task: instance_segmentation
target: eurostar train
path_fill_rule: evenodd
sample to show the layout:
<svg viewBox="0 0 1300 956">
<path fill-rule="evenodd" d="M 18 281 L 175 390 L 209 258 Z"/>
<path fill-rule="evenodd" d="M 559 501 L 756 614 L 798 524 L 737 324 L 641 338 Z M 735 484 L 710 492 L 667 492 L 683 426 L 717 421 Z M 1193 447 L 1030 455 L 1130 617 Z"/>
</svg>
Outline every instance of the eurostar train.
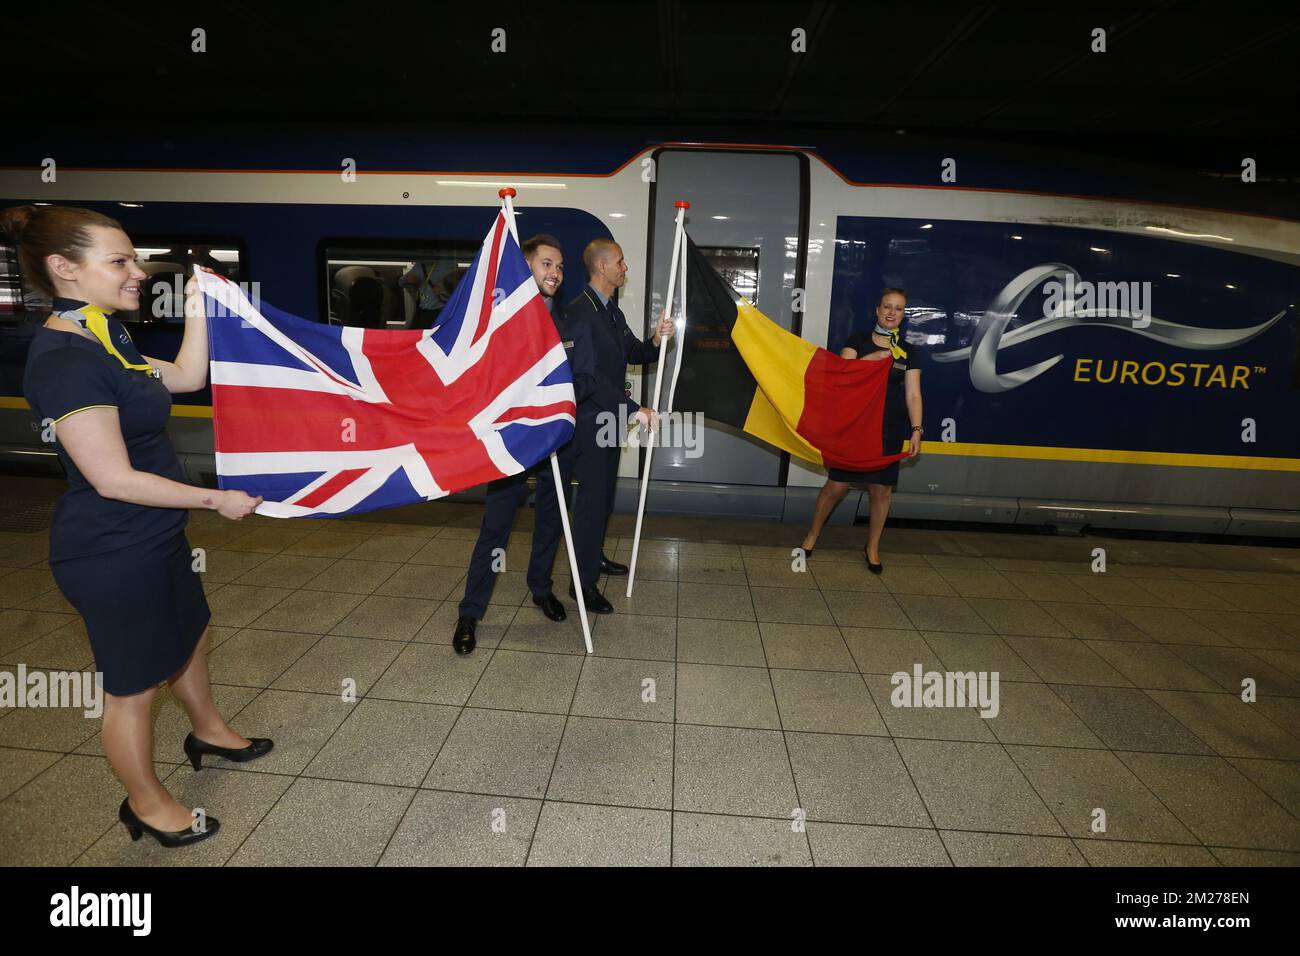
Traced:
<svg viewBox="0 0 1300 956">
<path fill-rule="evenodd" d="M 404 141 L 331 149 L 321 137 L 282 143 L 220 135 L 146 152 L 142 145 L 37 145 L 30 157 L 0 156 L 0 205 L 40 202 L 89 206 L 119 219 L 131 236 L 149 278 L 140 310 L 127 323 L 143 353 L 170 359 L 180 346 L 180 277 L 195 261 L 215 268 L 278 308 L 317 321 L 369 327 L 412 327 L 421 277 L 440 284 L 471 260 L 496 212 L 498 187 L 513 185 L 521 237 L 545 231 L 559 238 L 566 257 L 565 301 L 582 289 L 581 250 L 592 237 L 610 236 L 621 244 L 631 271 L 620 304 L 634 327 L 646 328 L 667 292 L 676 199 L 691 202 L 685 228 L 718 269 L 775 322 L 832 351 L 873 324 L 875 304 L 886 285 L 907 289 L 906 338 L 923 349 L 924 453 L 904 466 L 892 513 L 899 518 L 1300 537 L 1300 213 L 1292 202 L 1272 206 L 1236 174 L 1222 180 L 1137 177 L 1109 162 L 1090 170 L 1057 159 L 983 155 L 964 147 L 907 140 L 815 146 L 651 141 L 632 136 L 566 144 L 521 133 L 509 143 Z M 710 425 L 653 453 L 651 513 L 744 516 L 805 523 L 825 474 L 745 435 Z M 20 390 L 27 343 L 44 310 L 16 276 L 13 249 L 4 249 L 0 292 L 0 466 L 11 473 L 57 475 L 60 468 Z M 210 396 L 176 396 L 170 434 L 193 482 L 215 483 Z M 619 509 L 633 509 L 643 449 L 630 447 L 620 466 Z M 649 405 L 656 371 L 631 367 L 626 388 Z M 854 492 L 834 520 L 866 520 L 867 495 Z"/>
</svg>

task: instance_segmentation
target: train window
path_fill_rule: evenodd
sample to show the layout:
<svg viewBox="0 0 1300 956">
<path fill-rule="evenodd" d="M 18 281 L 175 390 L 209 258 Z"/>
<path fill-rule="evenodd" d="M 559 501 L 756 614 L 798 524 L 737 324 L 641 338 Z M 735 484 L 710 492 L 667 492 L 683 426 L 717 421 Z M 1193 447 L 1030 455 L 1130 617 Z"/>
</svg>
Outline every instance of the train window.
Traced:
<svg viewBox="0 0 1300 956">
<path fill-rule="evenodd" d="M 757 307 L 759 268 L 759 250 L 754 248 L 701 247 L 700 251 L 713 267 L 735 290 Z"/>
<path fill-rule="evenodd" d="M 0 242 L 0 321 L 12 321 L 23 311 L 22 302 L 22 283 L 17 269 L 16 254 L 16 247 Z"/>
<path fill-rule="evenodd" d="M 471 264 L 481 245 L 481 239 L 427 241 L 419 244 L 337 240 L 322 243 L 324 313 L 331 324 L 368 328 L 431 328 L 439 311 Z"/>
<path fill-rule="evenodd" d="M 49 299 L 28 284 L 24 284 L 19 270 L 16 246 L 0 242 L 0 323 L 7 325 L 21 323 L 31 314 L 38 314 L 44 317 L 48 312 L 51 304 Z"/>
<path fill-rule="evenodd" d="M 236 282 L 243 280 L 244 257 L 241 244 L 234 241 L 159 240 L 155 237 L 139 240 L 136 249 L 139 265 L 148 277 L 142 284 L 141 304 L 138 310 L 118 312 L 123 322 L 151 324 L 167 323 L 180 324 L 184 322 L 183 303 L 184 278 L 195 264 L 205 266 Z M 11 246 L 0 242 L 0 322 L 20 321 L 32 314 L 47 315 L 51 302 L 23 281 L 18 268 L 16 250 Z"/>
<path fill-rule="evenodd" d="M 195 265 L 206 267 L 235 282 L 245 281 L 245 258 L 241 242 L 226 240 L 222 241 L 149 237 L 136 238 L 137 263 L 147 276 L 143 283 L 140 308 L 136 311 L 119 313 L 123 322 L 181 324 L 184 320 L 184 283 Z"/>
</svg>

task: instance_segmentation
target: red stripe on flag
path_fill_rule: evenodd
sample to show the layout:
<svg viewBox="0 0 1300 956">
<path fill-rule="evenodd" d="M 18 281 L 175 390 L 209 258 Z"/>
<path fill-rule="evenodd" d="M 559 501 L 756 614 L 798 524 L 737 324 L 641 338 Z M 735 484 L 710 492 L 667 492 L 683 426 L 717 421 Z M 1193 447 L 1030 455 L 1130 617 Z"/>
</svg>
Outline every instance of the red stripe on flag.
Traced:
<svg viewBox="0 0 1300 956">
<path fill-rule="evenodd" d="M 415 418 L 419 406 L 397 412 L 390 406 L 359 402 L 345 395 L 291 389 L 218 384 L 213 386 L 214 419 L 221 424 L 216 451 L 228 453 L 361 451 L 387 448 L 417 440 L 437 422 Z"/>
<path fill-rule="evenodd" d="M 333 478 L 321 485 L 311 493 L 292 503 L 295 505 L 307 508 L 313 508 L 322 504 L 369 470 L 364 468 L 346 470 L 339 473 Z"/>
<path fill-rule="evenodd" d="M 332 372 L 332 370 L 314 359 L 314 357 L 307 355 L 304 360 L 314 367 L 332 381 L 336 384 L 341 385 L 350 390 L 355 390 L 357 385 L 341 378 Z"/>
<path fill-rule="evenodd" d="M 559 342 L 554 322 L 538 295 L 525 303 L 491 338 L 486 353 L 474 367 L 455 381 L 441 384 L 431 416 L 422 420 L 422 430 L 431 433 L 413 442 L 441 486 L 459 491 L 502 476 L 481 440 L 474 436 L 467 424 L 492 397 L 503 393 Z M 376 353 L 388 349 L 389 337 L 368 329 L 363 339 L 363 353 L 388 370 L 383 384 L 389 398 L 397 407 L 416 408 L 429 405 L 428 379 L 417 372 L 414 364 L 427 362 L 412 349 L 380 361 Z M 409 372 L 404 370 L 407 362 L 412 363 Z M 513 409 L 503 409 L 509 415 Z"/>
<path fill-rule="evenodd" d="M 804 384 L 804 407 L 796 430 L 807 442 L 820 451 L 826 465 L 854 471 L 877 471 L 904 456 L 895 449 L 885 449 L 883 419 L 886 392 L 892 360 L 871 361 L 843 359 L 824 349 L 818 349 L 805 369 Z"/>
<path fill-rule="evenodd" d="M 493 234 L 493 239 L 488 266 L 488 270 L 483 289 L 483 295 L 478 324 L 471 342 L 477 342 L 486 330 L 495 301 L 495 292 L 498 262 L 501 238 L 505 223 L 504 214 L 499 214 Z"/>
<path fill-rule="evenodd" d="M 521 419 L 541 419 L 560 414 L 567 414 L 576 416 L 576 408 L 573 402 L 561 402 L 542 406 L 518 406 L 504 414 L 497 420 L 505 422 Z"/>
</svg>

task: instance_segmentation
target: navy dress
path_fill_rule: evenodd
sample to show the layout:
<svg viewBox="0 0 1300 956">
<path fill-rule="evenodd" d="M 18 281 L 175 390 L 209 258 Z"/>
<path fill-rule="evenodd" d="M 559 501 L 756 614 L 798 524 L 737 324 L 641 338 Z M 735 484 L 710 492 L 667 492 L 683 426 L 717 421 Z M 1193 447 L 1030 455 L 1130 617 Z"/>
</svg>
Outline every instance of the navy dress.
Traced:
<svg viewBox="0 0 1300 956">
<path fill-rule="evenodd" d="M 911 437 L 911 426 L 907 406 L 904 380 L 908 368 L 920 368 L 921 348 L 901 337 L 900 346 L 906 355 L 894 358 L 888 377 L 885 405 L 882 421 L 882 446 L 879 452 L 882 456 L 898 453 Z M 876 484 L 897 487 L 900 463 L 896 461 L 882 469 L 869 472 L 851 471 L 828 467 L 827 472 L 830 479 L 854 485 Z M 845 344 L 845 348 L 853 348 L 860 358 L 882 349 L 873 342 L 869 332 L 852 336 Z"/>
<path fill-rule="evenodd" d="M 68 476 L 68 489 L 55 509 L 50 538 L 50 567 L 60 591 L 84 618 L 104 690 L 119 697 L 142 691 L 172 676 L 187 663 L 211 616 L 184 532 L 188 517 L 187 511 L 138 505 L 101 496 L 79 470 L 58 439 L 58 423 L 79 411 L 97 407 L 115 407 L 132 468 L 183 482 L 184 474 L 165 430 L 172 401 L 163 383 L 151 375 L 122 324 L 84 303 L 56 299 L 55 312 L 77 310 L 102 340 L 44 327 L 37 328 L 29 353 L 24 378 L 24 394 L 46 428 L 53 422 L 55 447 Z"/>
</svg>

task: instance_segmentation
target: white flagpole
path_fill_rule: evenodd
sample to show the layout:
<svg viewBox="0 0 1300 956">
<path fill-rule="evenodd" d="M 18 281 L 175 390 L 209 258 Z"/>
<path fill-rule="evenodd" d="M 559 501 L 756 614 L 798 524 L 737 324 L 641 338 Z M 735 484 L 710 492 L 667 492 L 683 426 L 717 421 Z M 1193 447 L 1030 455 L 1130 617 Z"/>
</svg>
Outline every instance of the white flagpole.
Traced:
<svg viewBox="0 0 1300 956">
<path fill-rule="evenodd" d="M 632 553 L 629 569 L 626 597 L 630 598 L 633 590 L 637 560 L 653 452 L 657 431 L 651 429 L 646 447 L 646 454 L 640 490 Z M 684 215 L 690 204 L 686 201 L 675 201 L 677 212 L 673 248 L 671 257 L 669 282 L 666 308 L 668 315 L 672 314 L 678 271 L 679 256 L 684 252 Z M 654 393 L 651 409 L 658 410 L 664 374 L 664 361 L 667 345 L 667 338 L 661 336 Z M 659 316 L 653 316 L 657 328 Z M 678 347 L 680 353 L 681 346 L 680 341 Z"/>
<path fill-rule="evenodd" d="M 682 363 L 682 359 L 684 351 L 685 324 L 687 315 L 687 292 L 688 288 L 687 279 L 689 257 L 686 250 L 687 238 L 683 230 L 682 246 L 683 248 L 680 260 L 680 293 L 682 322 L 681 328 L 677 330 L 679 339 L 674 368 L 670 386 L 666 412 L 671 414 L 674 404 L 675 390 Z"/>
<path fill-rule="evenodd" d="M 556 490 L 557 504 L 560 514 L 574 589 L 578 606 L 586 651 L 590 655 L 594 651 L 591 636 L 590 627 L 577 566 L 576 554 L 567 511 L 566 500 L 557 457 L 554 451 L 549 455 L 552 475 Z M 503 202 L 508 227 L 518 242 L 518 236 L 512 201 L 517 191 L 507 186 L 498 192 Z"/>
<path fill-rule="evenodd" d="M 567 513 L 566 501 L 557 458 L 554 451 L 550 456 L 552 476 L 556 487 L 557 503 L 560 513 L 571 573 L 587 654 L 593 653 L 593 648 L 588 617 L 579 574 L 573 540 Z"/>
</svg>

